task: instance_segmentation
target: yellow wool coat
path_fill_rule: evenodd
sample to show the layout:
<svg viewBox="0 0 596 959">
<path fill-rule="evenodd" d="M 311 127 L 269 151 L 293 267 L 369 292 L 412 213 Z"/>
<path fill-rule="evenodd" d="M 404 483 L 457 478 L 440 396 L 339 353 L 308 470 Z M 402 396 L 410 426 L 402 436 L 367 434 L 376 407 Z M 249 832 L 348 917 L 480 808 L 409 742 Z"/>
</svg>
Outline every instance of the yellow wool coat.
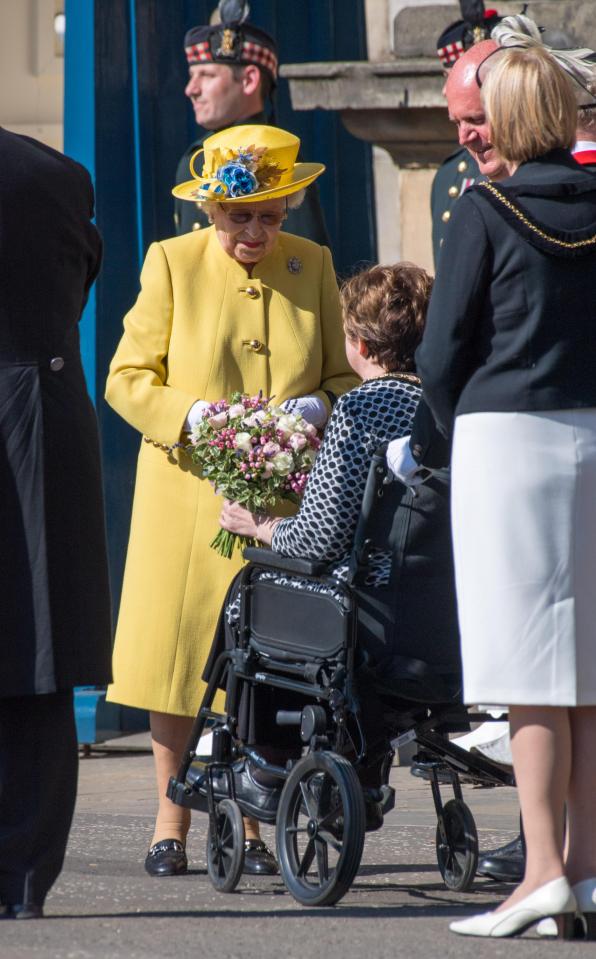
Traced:
<svg viewBox="0 0 596 959">
<path fill-rule="evenodd" d="M 155 444 L 171 445 L 178 441 L 187 413 L 197 399 L 216 401 L 238 391 L 254 394 L 260 390 L 279 401 L 313 393 L 330 405 L 324 389 L 340 395 L 358 382 L 347 364 L 336 280 L 329 250 L 299 237 L 280 233 L 275 249 L 254 268 L 252 277 L 222 249 L 213 227 L 151 245 L 146 256 L 138 299 L 123 321 L 125 331 L 110 367 L 105 399 L 125 420 L 154 442 L 140 444 L 130 536 L 114 652 L 114 680 L 108 698 L 124 704 L 178 715 L 195 715 L 203 693 L 202 672 L 227 586 L 241 565 L 241 557 L 225 560 L 208 547 L 217 530 L 221 502 L 183 452 L 169 453 Z"/>
</svg>

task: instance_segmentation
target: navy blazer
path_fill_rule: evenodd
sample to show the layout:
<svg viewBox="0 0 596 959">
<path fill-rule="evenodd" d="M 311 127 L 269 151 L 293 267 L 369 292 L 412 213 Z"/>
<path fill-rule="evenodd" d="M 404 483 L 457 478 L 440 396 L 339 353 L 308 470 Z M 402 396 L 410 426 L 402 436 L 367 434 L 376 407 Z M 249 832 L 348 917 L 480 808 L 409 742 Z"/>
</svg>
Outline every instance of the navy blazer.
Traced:
<svg viewBox="0 0 596 959">
<path fill-rule="evenodd" d="M 443 436 L 450 437 L 455 415 L 481 411 L 520 411 L 596 407 L 596 175 L 580 167 L 566 150 L 557 150 L 520 166 L 513 176 L 496 185 L 507 204 L 481 185 L 470 188 L 456 203 L 444 244 L 431 299 L 425 334 L 415 357 L 426 400 Z M 418 458 L 427 462 L 420 448 Z"/>
</svg>

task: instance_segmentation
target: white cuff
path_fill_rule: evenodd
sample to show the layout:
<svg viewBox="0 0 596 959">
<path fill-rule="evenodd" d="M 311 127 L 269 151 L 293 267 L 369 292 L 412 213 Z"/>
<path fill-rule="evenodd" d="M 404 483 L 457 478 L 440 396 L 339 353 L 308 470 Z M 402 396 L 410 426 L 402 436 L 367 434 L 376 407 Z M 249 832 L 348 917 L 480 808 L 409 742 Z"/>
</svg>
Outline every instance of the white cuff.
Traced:
<svg viewBox="0 0 596 959">
<path fill-rule="evenodd" d="M 427 476 L 428 471 L 418 464 L 412 454 L 410 447 L 410 435 L 392 441 L 388 444 L 386 456 L 387 464 L 398 480 L 408 486 L 416 486 L 421 484 Z M 422 475 L 416 475 L 420 469 Z"/>
</svg>

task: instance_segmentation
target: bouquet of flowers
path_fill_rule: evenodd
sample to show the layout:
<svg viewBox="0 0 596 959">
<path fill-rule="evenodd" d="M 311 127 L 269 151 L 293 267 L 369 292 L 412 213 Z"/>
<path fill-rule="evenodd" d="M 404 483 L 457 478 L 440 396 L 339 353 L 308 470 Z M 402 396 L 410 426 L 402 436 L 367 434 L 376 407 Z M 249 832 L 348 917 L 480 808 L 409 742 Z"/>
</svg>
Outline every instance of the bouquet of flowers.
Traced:
<svg viewBox="0 0 596 959">
<path fill-rule="evenodd" d="M 201 476 L 211 482 L 217 493 L 244 506 L 252 512 L 265 512 L 280 500 L 299 501 L 320 444 L 316 429 L 298 414 L 289 414 L 260 394 L 256 397 L 234 392 L 230 401 L 222 400 L 212 404 L 202 419 L 192 430 L 186 451 L 200 468 Z M 231 558 L 234 549 L 256 544 L 252 539 L 221 529 L 209 545 L 227 558 Z"/>
</svg>

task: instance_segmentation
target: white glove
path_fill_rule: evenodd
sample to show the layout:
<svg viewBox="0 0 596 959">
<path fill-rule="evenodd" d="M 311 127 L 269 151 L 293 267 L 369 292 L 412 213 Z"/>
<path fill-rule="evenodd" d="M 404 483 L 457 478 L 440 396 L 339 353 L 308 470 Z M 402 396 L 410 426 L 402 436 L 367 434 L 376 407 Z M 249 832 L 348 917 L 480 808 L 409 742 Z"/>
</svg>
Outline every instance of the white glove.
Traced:
<svg viewBox="0 0 596 959">
<path fill-rule="evenodd" d="M 190 432 L 203 418 L 212 404 L 202 400 L 198 400 L 193 404 L 188 413 L 183 426 L 183 431 Z"/>
<path fill-rule="evenodd" d="M 387 449 L 386 458 L 389 467 L 396 477 L 406 486 L 413 487 L 420 485 L 428 479 L 431 473 L 428 469 L 417 463 L 412 454 L 410 447 L 410 435 L 389 442 Z"/>
<path fill-rule="evenodd" d="M 326 424 L 328 417 L 327 409 L 323 400 L 315 396 L 310 395 L 284 401 L 281 405 L 282 409 L 287 413 L 300 414 L 307 422 L 320 429 Z"/>
</svg>

